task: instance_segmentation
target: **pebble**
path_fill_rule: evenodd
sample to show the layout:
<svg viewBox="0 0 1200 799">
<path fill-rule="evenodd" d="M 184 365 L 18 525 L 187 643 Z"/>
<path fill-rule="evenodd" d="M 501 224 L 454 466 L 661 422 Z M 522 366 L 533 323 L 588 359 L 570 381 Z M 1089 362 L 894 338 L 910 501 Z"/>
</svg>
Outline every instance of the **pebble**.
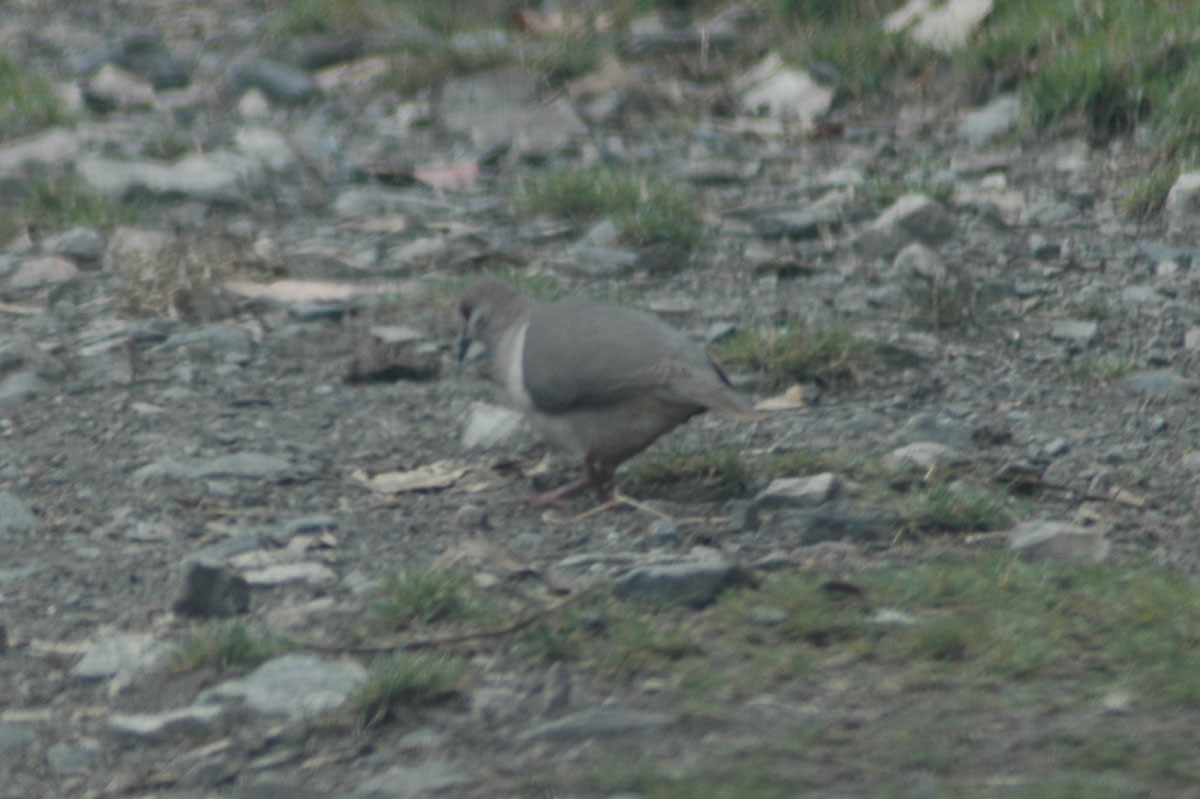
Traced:
<svg viewBox="0 0 1200 799">
<path fill-rule="evenodd" d="M 761 492 L 754 499 L 760 509 L 787 507 L 794 508 L 807 508 L 816 506 L 832 500 L 837 494 L 841 486 L 841 480 L 833 473 L 823 473 L 817 475 L 802 477 L 776 478 Z"/>
<path fill-rule="evenodd" d="M 36 517 L 30 512 L 16 495 L 7 491 L 0 491 L 0 533 L 23 533 L 33 531 L 37 526 Z"/>
<path fill-rule="evenodd" d="M 711 603 L 721 591 L 737 582 L 739 574 L 735 565 L 719 557 L 702 557 L 670 562 L 646 564 L 634 568 L 614 580 L 613 593 L 620 598 L 645 602 L 658 605 L 670 605 L 683 604 L 699 606 Z"/>
<path fill-rule="evenodd" d="M 673 726 L 674 720 L 669 714 L 609 706 L 581 711 L 531 728 L 517 736 L 520 741 L 529 742 L 542 740 L 563 743 L 575 743 L 592 739 L 602 739 L 619 738 L 639 733 L 663 731 Z"/>
<path fill-rule="evenodd" d="M 1083 528 L 1060 522 L 1035 520 L 1022 523 L 1008 533 L 1009 548 L 1025 557 L 1060 560 L 1075 560 L 1100 563 L 1108 557 L 1110 545 L 1101 531 L 1089 528 Z"/>
<path fill-rule="evenodd" d="M 297 719 L 332 710 L 341 705 L 355 688 L 366 678 L 366 671 L 359 663 L 343 660 L 329 660 L 306 654 L 289 654 L 267 661 L 246 677 L 227 681 L 201 693 L 197 700 L 197 704 L 208 704 L 231 699 L 242 700 L 248 708 L 260 714 L 282 715 Z"/>
<path fill-rule="evenodd" d="M 316 97 L 320 90 L 314 77 L 308 72 L 277 62 L 265 59 L 257 59 L 233 65 L 227 79 L 229 84 L 235 93 L 240 94 L 251 89 L 258 89 L 271 101 L 285 105 L 298 105 L 308 102 Z"/>
<path fill-rule="evenodd" d="M 189 564 L 182 591 L 172 608 L 177 612 L 187 616 L 204 617 L 227 617 L 247 612 L 250 606 L 250 588 L 246 578 L 223 566 L 198 561 Z M 227 556 L 237 553 L 235 549 L 228 548 Z"/>
</svg>

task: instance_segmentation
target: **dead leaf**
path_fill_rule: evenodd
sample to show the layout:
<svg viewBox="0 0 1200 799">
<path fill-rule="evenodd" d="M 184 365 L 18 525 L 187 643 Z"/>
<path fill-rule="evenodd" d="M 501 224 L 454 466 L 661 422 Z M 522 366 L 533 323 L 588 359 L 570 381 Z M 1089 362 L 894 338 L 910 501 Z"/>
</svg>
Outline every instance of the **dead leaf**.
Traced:
<svg viewBox="0 0 1200 799">
<path fill-rule="evenodd" d="M 352 477 L 362 483 L 371 490 L 380 493 L 395 494 L 420 491 L 441 490 L 450 487 L 469 471 L 469 467 L 458 465 L 449 460 L 441 460 L 406 471 L 386 472 L 371 476 L 361 469 L 353 471 Z"/>
<path fill-rule="evenodd" d="M 773 411 L 792 410 L 802 408 L 806 406 L 804 387 L 798 383 L 785 390 L 782 394 L 759 401 L 755 406 L 756 410 L 765 411 Z"/>
<path fill-rule="evenodd" d="M 460 190 L 469 188 L 476 183 L 479 173 L 479 162 L 473 159 L 449 163 L 414 167 L 412 171 L 413 177 L 420 182 L 435 188 L 450 190 Z"/>
</svg>

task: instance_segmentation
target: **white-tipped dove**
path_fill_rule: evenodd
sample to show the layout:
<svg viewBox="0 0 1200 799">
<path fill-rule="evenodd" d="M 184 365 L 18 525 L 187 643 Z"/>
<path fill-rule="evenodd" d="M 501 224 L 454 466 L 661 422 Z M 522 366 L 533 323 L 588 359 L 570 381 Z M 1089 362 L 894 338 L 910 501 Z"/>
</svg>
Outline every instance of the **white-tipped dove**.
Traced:
<svg viewBox="0 0 1200 799">
<path fill-rule="evenodd" d="M 463 325 L 458 354 L 461 361 L 472 341 L 480 341 L 487 347 L 495 377 L 504 384 L 513 401 L 547 440 L 582 457 L 586 477 L 533 499 L 535 505 L 547 505 L 592 486 L 603 501 L 611 491 L 616 467 L 695 414 L 710 409 L 741 418 L 757 418 L 751 405 L 731 389 L 727 376 L 697 343 L 651 315 L 625 308 L 574 299 L 538 305 L 507 282 L 485 278 L 472 285 L 461 298 Z"/>
</svg>

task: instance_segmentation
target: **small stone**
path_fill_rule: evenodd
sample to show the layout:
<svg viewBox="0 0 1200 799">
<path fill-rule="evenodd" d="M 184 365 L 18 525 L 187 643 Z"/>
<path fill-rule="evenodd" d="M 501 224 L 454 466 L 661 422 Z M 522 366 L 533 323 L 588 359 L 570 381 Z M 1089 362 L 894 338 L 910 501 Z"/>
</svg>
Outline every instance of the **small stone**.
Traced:
<svg viewBox="0 0 1200 799">
<path fill-rule="evenodd" d="M 1052 327 L 1049 334 L 1052 339 L 1074 343 L 1081 346 L 1086 346 L 1094 340 L 1098 331 L 1098 325 L 1096 321 L 1078 320 L 1063 320 L 1055 323 Z"/>
<path fill-rule="evenodd" d="M 1019 98 L 1014 94 L 1006 94 L 997 97 L 985 106 L 967 114 L 958 127 L 958 135 L 975 145 L 981 145 L 1012 129 L 1019 120 L 1021 111 Z"/>
<path fill-rule="evenodd" d="M 21 262 L 16 271 L 9 279 L 9 286 L 14 289 L 23 289 L 42 288 L 60 284 L 73 279 L 79 275 L 79 270 L 70 259 L 55 255 L 44 255 L 25 259 Z"/>
<path fill-rule="evenodd" d="M 759 523 L 759 507 L 757 503 L 750 501 L 738 501 L 731 504 L 729 508 L 729 523 L 728 528 L 731 532 L 736 534 L 752 532 L 758 529 Z"/>
<path fill-rule="evenodd" d="M 519 735 L 519 740 L 525 742 L 541 740 L 568 743 L 573 743 L 598 738 L 602 739 L 619 738 L 642 732 L 653 732 L 666 730 L 674 724 L 670 714 L 614 707 L 603 707 L 581 711 L 534 727 Z"/>
<path fill-rule="evenodd" d="M 1195 390 L 1196 383 L 1171 370 L 1149 370 L 1131 374 L 1121 379 L 1118 385 L 1127 392 L 1144 397 L 1161 398 L 1177 397 L 1182 396 Z"/>
<path fill-rule="evenodd" d="M 713 601 L 720 592 L 736 582 L 738 575 L 736 567 L 731 563 L 719 557 L 702 557 L 673 562 L 651 564 L 637 567 L 618 577 L 613 584 L 613 591 L 618 597 L 661 605 L 687 604 L 699 607 Z"/>
<path fill-rule="evenodd" d="M 307 72 L 281 63 L 265 59 L 258 59 L 235 65 L 230 71 L 229 82 L 237 94 L 250 89 L 258 89 L 273 102 L 289 105 L 298 105 L 309 101 L 319 95 L 319 88 L 314 77 Z"/>
<path fill-rule="evenodd" d="M 201 562 L 192 562 L 189 567 L 181 595 L 174 604 L 174 610 L 184 615 L 200 617 L 226 617 L 248 612 L 250 604 L 250 590 L 246 579 L 232 570 L 222 566 Z"/>
<path fill-rule="evenodd" d="M 63 776 L 82 773 L 100 765 L 103 760 L 103 751 L 98 742 L 92 741 L 82 741 L 78 743 L 68 743 L 62 742 L 51 745 L 46 752 L 46 760 L 51 772 L 58 776 Z"/>
<path fill-rule="evenodd" d="M 828 111 L 833 99 L 833 91 L 820 85 L 806 72 L 785 67 L 781 58 L 775 54 L 771 55 L 736 80 L 743 94 L 741 104 L 744 111 L 752 116 L 764 112 L 774 117 L 797 120 L 803 125 L 813 125 L 817 119 Z"/>
<path fill-rule="evenodd" d="M 823 473 L 817 475 L 805 477 L 776 478 L 761 492 L 755 498 L 756 505 L 761 509 L 783 507 L 800 508 L 814 507 L 829 501 L 835 497 L 841 486 L 841 480 L 833 473 Z"/>
<path fill-rule="evenodd" d="M 1009 548 L 1023 556 L 1059 560 L 1077 560 L 1100 563 L 1108 557 L 1109 543 L 1103 534 L 1097 530 L 1087 529 L 1065 523 L 1035 520 L 1022 523 L 1009 532 Z"/>
<path fill-rule="evenodd" d="M 152 669 L 163 655 L 164 649 L 151 635 L 139 633 L 119 633 L 106 636 L 97 641 L 71 671 L 72 676 L 81 679 L 105 679 L 116 676 L 137 674 Z"/>
<path fill-rule="evenodd" d="M 935 442 L 953 450 L 966 451 L 971 447 L 971 431 L 961 421 L 924 412 L 915 414 L 907 420 L 903 426 L 894 436 L 893 443 Z"/>
<path fill-rule="evenodd" d="M 1183 233 L 1195 228 L 1200 215 L 1200 170 L 1180 174 L 1168 192 L 1164 207 L 1164 214 L 1168 223 L 1168 229 L 1174 233 Z"/>
<path fill-rule="evenodd" d="M 946 240 L 955 230 L 955 219 L 937 202 L 921 194 L 908 194 L 899 198 L 879 215 L 869 227 L 858 235 L 854 241 L 855 249 L 866 257 L 888 257 L 911 241 L 916 240 L 929 245 L 936 245 Z"/>
<path fill-rule="evenodd" d="M 222 715 L 220 707 L 194 705 L 180 709 L 159 713 L 129 714 L 113 714 L 107 721 L 109 729 L 113 732 L 130 738 L 157 742 L 169 739 L 195 737 L 204 737 L 213 734 L 215 725 Z"/>
<path fill-rule="evenodd" d="M 336 582 L 338 576 L 328 567 L 318 563 L 292 563 L 270 566 L 265 568 L 247 571 L 242 576 L 250 587 L 268 587 L 297 582 L 318 586 Z"/>
<path fill-rule="evenodd" d="M 871 621 L 876 624 L 883 626 L 904 627 L 914 626 L 919 623 L 918 619 L 910 613 L 894 608 L 881 608 L 872 616 Z"/>
<path fill-rule="evenodd" d="M 205 704 L 230 699 L 242 699 L 250 709 L 259 713 L 284 715 L 293 718 L 303 718 L 337 708 L 366 678 L 366 671 L 360 664 L 343 660 L 327 660 L 310 655 L 291 654 L 272 659 L 244 678 L 227 681 L 202 693 L 197 699 L 197 704 Z"/>
<path fill-rule="evenodd" d="M 28 724 L 0 721 L 0 757 L 25 749 L 37 741 L 37 735 Z"/>
<path fill-rule="evenodd" d="M 572 686 L 572 680 L 570 672 L 565 663 L 561 661 L 556 661 L 549 670 L 542 688 L 542 711 L 544 715 L 551 716 L 556 715 L 567 709 L 570 705 Z"/>
<path fill-rule="evenodd" d="M 405 344 L 389 343 L 373 337 L 364 337 L 356 340 L 345 378 L 347 383 L 356 384 L 371 382 L 394 382 L 400 380 L 428 380 L 437 376 L 439 369 L 439 360 L 431 354 L 422 353 Z"/>
<path fill-rule="evenodd" d="M 753 220 L 753 227 L 756 234 L 763 238 L 770 239 L 785 238 L 795 240 L 815 238 L 821 234 L 822 229 L 835 227 L 841 223 L 837 213 L 831 210 L 802 210 L 791 212 L 777 212 L 763 215 Z"/>
<path fill-rule="evenodd" d="M 361 783 L 353 793 L 355 797 L 366 799 L 377 797 L 389 799 L 429 799 L 433 797 L 445 797 L 467 795 L 476 778 L 462 768 L 450 762 L 440 760 L 424 761 L 414 766 L 394 767 Z"/>
<path fill-rule="evenodd" d="M 1060 437 L 1056 437 L 1044 445 L 1042 449 L 1045 454 L 1050 457 L 1059 457 L 1069 451 L 1069 446 L 1066 440 Z"/>
<path fill-rule="evenodd" d="M 481 505 L 473 504 L 465 504 L 456 510 L 452 519 L 452 526 L 457 530 L 464 532 L 476 532 L 488 529 L 488 519 L 486 511 Z"/>
<path fill-rule="evenodd" d="M 92 228 L 81 226 L 77 226 L 57 235 L 48 238 L 42 243 L 47 251 L 67 256 L 81 262 L 90 263 L 97 263 L 103 258 L 105 247 L 105 240 L 103 235 L 98 231 Z"/>
<path fill-rule="evenodd" d="M 17 496 L 7 491 L 0 491 L 0 533 L 22 533 L 34 530 L 37 525 L 37 519 L 26 508 Z"/>
<path fill-rule="evenodd" d="M 472 403 L 469 416 L 461 439 L 462 447 L 471 450 L 476 449 L 485 450 L 515 442 L 523 428 L 524 418 L 520 412 L 507 408 L 477 401 Z"/>
<path fill-rule="evenodd" d="M 915 442 L 896 449 L 884 455 L 882 461 L 887 467 L 925 470 L 935 466 L 945 466 L 962 465 L 969 463 L 969 459 L 962 453 L 936 442 Z"/>
</svg>

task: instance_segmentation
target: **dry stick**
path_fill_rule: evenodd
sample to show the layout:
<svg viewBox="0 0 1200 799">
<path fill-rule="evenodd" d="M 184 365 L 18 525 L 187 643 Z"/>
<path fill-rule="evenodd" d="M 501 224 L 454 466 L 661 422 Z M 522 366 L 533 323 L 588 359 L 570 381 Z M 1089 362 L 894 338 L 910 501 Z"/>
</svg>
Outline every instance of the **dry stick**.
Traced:
<svg viewBox="0 0 1200 799">
<path fill-rule="evenodd" d="M 456 644 L 474 640 L 482 640 L 506 636 L 532 625 L 540 619 L 584 597 L 591 595 L 605 584 L 595 583 L 587 588 L 519 618 L 514 622 L 503 627 L 444 636 L 412 639 L 396 643 L 355 646 L 338 644 L 329 644 L 290 638 L 284 638 L 285 643 L 317 651 L 353 654 L 374 654 L 407 649 L 427 649 Z"/>
</svg>

